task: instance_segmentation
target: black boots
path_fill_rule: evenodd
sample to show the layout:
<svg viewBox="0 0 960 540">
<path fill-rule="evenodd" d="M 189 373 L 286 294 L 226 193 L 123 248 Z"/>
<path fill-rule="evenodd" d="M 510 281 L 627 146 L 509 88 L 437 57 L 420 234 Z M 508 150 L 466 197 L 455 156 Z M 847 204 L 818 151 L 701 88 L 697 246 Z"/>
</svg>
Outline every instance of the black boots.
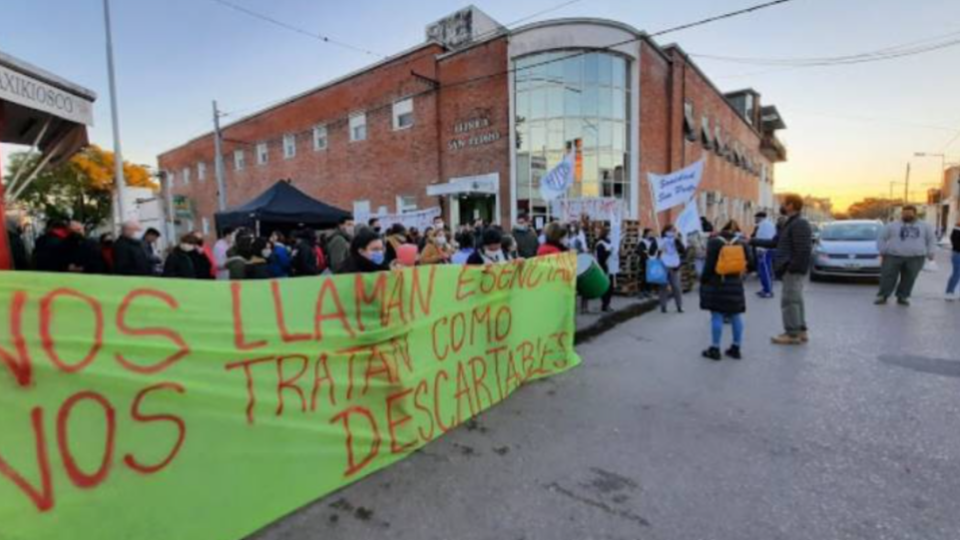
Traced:
<svg viewBox="0 0 960 540">
<path fill-rule="evenodd" d="M 738 345 L 732 345 L 725 353 L 726 356 L 732 359 L 738 360 L 742 359 L 742 356 L 740 348 Z"/>
<path fill-rule="evenodd" d="M 709 359 L 716 361 L 720 361 L 722 358 L 721 353 L 719 348 L 715 347 L 710 347 L 710 348 L 702 352 L 703 357 Z"/>
</svg>

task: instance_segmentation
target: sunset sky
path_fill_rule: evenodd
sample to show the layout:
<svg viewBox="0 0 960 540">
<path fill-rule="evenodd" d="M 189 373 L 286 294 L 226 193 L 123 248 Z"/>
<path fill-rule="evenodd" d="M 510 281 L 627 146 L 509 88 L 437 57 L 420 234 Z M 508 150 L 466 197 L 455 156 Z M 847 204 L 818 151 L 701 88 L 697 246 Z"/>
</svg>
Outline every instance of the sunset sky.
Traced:
<svg viewBox="0 0 960 540">
<path fill-rule="evenodd" d="M 914 158 L 914 152 L 947 153 L 950 161 L 960 161 L 960 45 L 900 59 L 854 65 L 792 69 L 695 59 L 723 91 L 754 87 L 766 103 L 777 105 L 789 128 L 780 134 L 789 148 L 789 162 L 777 167 L 778 190 L 830 197 L 841 208 L 865 196 L 888 195 L 891 181 L 902 181 L 908 160 L 913 162 L 912 195 L 917 200 L 939 177 L 940 159 Z M 321 42 L 233 11 L 212 0 L 113 0 L 123 142 L 126 158 L 153 165 L 157 154 L 210 129 L 210 100 L 215 98 L 236 117 L 376 61 L 375 56 Z M 664 36 L 661 44 L 676 42 L 693 54 L 756 58 L 804 58 L 854 55 L 951 34 L 960 40 L 960 2 L 953 0 L 796 0 L 787 4 L 742 17 Z M 100 0 L 50 0 L 42 2 L 9 2 L 3 13 L 6 31 L 0 49 L 92 89 L 100 95 L 92 141 L 110 148 L 111 140 Z M 370 51 L 392 54 L 423 41 L 424 25 L 467 4 L 455 1 L 388 2 L 368 0 L 341 2 L 306 0 L 232 0 L 241 5 Z M 651 32 L 755 4 L 759 0 L 683 0 L 671 2 L 630 2 L 623 0 L 580 0 L 535 18 L 596 17 L 618 20 Z M 534 13 L 564 4 L 561 0 L 475 0 L 475 4 L 504 25 Z"/>
</svg>

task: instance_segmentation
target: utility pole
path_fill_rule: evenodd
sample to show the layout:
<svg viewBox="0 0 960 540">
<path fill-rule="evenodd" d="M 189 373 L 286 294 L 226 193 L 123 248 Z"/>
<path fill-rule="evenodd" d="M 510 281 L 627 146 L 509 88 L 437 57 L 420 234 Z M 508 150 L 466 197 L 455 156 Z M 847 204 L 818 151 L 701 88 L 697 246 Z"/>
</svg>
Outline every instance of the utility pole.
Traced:
<svg viewBox="0 0 960 540">
<path fill-rule="evenodd" d="M 169 245 L 174 246 L 176 245 L 176 216 L 174 207 L 173 190 L 173 184 L 170 173 L 165 172 L 161 172 L 165 185 L 165 191 L 167 222 L 167 230 Z"/>
<path fill-rule="evenodd" d="M 125 220 L 124 205 L 124 195 L 125 181 L 123 169 L 123 159 L 121 149 L 116 82 L 114 67 L 113 47 L 109 0 L 103 0 L 106 40 L 107 63 L 111 102 L 111 110 L 115 160 L 116 216 L 119 224 Z"/>
<path fill-rule="evenodd" d="M 218 109 L 216 99 L 212 101 L 213 110 L 213 114 L 215 146 L 215 175 L 217 184 L 218 196 L 218 209 L 221 213 L 226 210 L 226 190 L 224 176 L 224 168 L 222 152 L 222 135 L 219 122 L 220 114 Z"/>
<path fill-rule="evenodd" d="M 905 183 L 904 200 L 903 205 L 906 206 L 909 202 L 909 190 L 910 178 L 911 166 L 910 162 L 907 163 Z"/>
</svg>

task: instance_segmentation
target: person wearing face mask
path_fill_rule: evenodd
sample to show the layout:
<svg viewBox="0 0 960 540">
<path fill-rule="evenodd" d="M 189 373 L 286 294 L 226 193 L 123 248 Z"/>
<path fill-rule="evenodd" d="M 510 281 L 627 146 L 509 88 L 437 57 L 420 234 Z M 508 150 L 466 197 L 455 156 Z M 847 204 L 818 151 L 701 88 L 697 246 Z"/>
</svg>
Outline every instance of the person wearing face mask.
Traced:
<svg viewBox="0 0 960 540">
<path fill-rule="evenodd" d="M 446 232 L 442 229 L 434 229 L 430 228 L 426 234 L 426 241 L 420 257 L 420 265 L 448 264 L 452 255 L 446 235 Z"/>
<path fill-rule="evenodd" d="M 917 277 L 922 270 L 926 260 L 935 261 L 936 249 L 936 236 L 932 227 L 927 222 L 917 220 L 917 210 L 915 206 L 908 205 L 903 207 L 900 220 L 889 223 L 882 232 L 878 240 L 879 251 L 882 256 L 881 283 L 875 304 L 884 305 L 895 291 L 898 305 L 908 306 Z"/>
<path fill-rule="evenodd" d="M 503 263 L 507 261 L 502 248 L 502 234 L 497 228 L 491 227 L 485 230 L 482 236 L 482 247 L 467 259 L 467 265 L 474 265 L 476 266 L 498 264 Z"/>
<path fill-rule="evenodd" d="M 213 267 L 214 264 L 212 254 L 205 245 L 203 234 L 198 231 L 192 233 L 196 242 L 196 248 L 191 254 L 197 279 L 215 279 Z"/>
<path fill-rule="evenodd" d="M 960 283 L 960 222 L 959 220 L 951 233 L 950 237 L 951 247 L 951 256 L 952 272 L 947 284 L 946 295 L 945 297 L 947 301 L 951 302 L 957 299 L 956 295 L 957 287 Z"/>
<path fill-rule="evenodd" d="M 335 269 L 341 267 L 349 256 L 350 252 L 350 245 L 353 239 L 355 232 L 355 223 L 352 217 L 346 217 L 341 219 L 336 230 L 329 238 L 326 243 L 329 267 Z"/>
<path fill-rule="evenodd" d="M 379 218 L 374 217 L 368 220 L 368 228 L 377 235 L 380 236 L 382 235 L 382 227 Z"/>
<path fill-rule="evenodd" d="M 167 278 L 196 279 L 197 275 L 193 259 L 193 254 L 196 249 L 196 237 L 190 233 L 182 236 L 178 245 L 174 248 L 165 261 L 162 276 Z"/>
<path fill-rule="evenodd" d="M 661 312 L 666 313 L 669 296 L 673 296 L 678 313 L 683 313 L 683 294 L 680 273 L 682 262 L 686 252 L 686 248 L 678 234 L 676 229 L 672 224 L 666 226 L 663 230 L 663 234 L 658 243 L 658 251 L 656 257 L 660 259 L 667 270 L 668 278 L 668 285 L 660 288 L 659 297 Z"/>
<path fill-rule="evenodd" d="M 249 250 L 244 256 L 247 262 L 244 268 L 244 280 L 250 280 L 272 279 L 268 260 L 273 251 L 269 241 L 265 238 L 260 237 L 253 240 Z"/>
<path fill-rule="evenodd" d="M 350 255 L 340 269 L 340 273 L 374 273 L 390 269 L 385 261 L 386 257 L 384 243 L 378 234 L 371 230 L 366 229 L 358 232 L 352 242 Z"/>
<path fill-rule="evenodd" d="M 521 214 L 518 218 L 516 224 L 513 229 L 512 235 L 516 241 L 517 247 L 517 253 L 519 257 L 526 259 L 536 257 L 540 244 L 537 233 L 530 227 L 529 215 Z"/>
<path fill-rule="evenodd" d="M 544 231 L 544 243 L 538 249 L 537 256 L 545 256 L 557 254 L 565 252 L 569 250 L 567 246 L 567 228 L 555 221 L 548 224 Z"/>
</svg>

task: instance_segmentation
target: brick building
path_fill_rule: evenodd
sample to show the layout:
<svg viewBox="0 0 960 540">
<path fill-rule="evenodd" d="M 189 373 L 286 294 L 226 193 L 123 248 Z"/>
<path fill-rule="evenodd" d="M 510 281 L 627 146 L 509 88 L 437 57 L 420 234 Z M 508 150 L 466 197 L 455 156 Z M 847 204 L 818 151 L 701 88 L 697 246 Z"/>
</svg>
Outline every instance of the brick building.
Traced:
<svg viewBox="0 0 960 540">
<path fill-rule="evenodd" d="M 570 197 L 615 197 L 623 200 L 630 217 L 652 223 L 646 174 L 669 172 L 706 157 L 705 177 L 698 200 L 702 213 L 715 221 L 732 218 L 748 219 L 756 209 L 773 207 L 774 164 L 786 160 L 786 151 L 774 133 L 785 127 L 775 107 L 761 106 L 759 93 L 751 89 L 723 94 L 676 44 L 661 48 L 644 33 L 622 23 L 591 19 L 569 19 L 541 22 L 509 31 L 472 6 L 427 27 L 425 43 L 240 120 L 222 129 L 227 206 L 242 204 L 281 178 L 289 178 L 300 189 L 324 201 L 360 215 L 403 212 L 440 206 L 451 224 L 477 217 L 509 224 L 522 212 L 545 216 L 547 207 L 539 197 L 539 177 L 559 162 L 569 147 L 578 148 L 577 178 Z M 211 229 L 218 199 L 214 172 L 214 137 L 210 133 L 159 155 L 159 168 L 165 172 L 182 218 L 181 228 Z M 661 222 L 675 217 L 666 212 Z"/>
</svg>

